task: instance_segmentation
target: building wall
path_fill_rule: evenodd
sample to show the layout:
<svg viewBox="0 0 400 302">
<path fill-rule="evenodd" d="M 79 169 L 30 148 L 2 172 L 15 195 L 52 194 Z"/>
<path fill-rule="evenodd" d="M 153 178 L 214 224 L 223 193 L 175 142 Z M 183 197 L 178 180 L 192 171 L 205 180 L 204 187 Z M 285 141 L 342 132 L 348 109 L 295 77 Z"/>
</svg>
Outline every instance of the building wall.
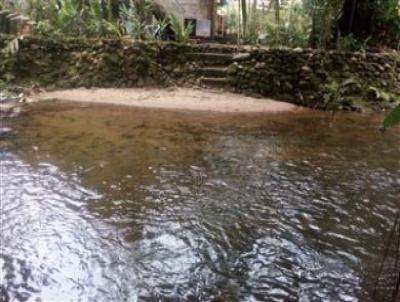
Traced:
<svg viewBox="0 0 400 302">
<path fill-rule="evenodd" d="M 184 9 L 184 15 L 183 13 L 185 19 L 197 19 L 196 26 L 196 36 L 210 37 L 211 33 L 211 29 L 212 25 L 211 26 L 212 12 L 212 0 L 178 0 Z"/>
<path fill-rule="evenodd" d="M 184 17 L 186 18 L 201 19 L 205 19 L 210 20 L 210 9 L 211 1 L 209 0 L 176 0 L 180 3 L 184 10 Z"/>
<path fill-rule="evenodd" d="M 211 33 L 211 22 L 212 16 L 211 9 L 213 0 L 157 0 L 157 3 L 161 5 L 168 11 L 173 13 L 179 17 L 182 22 L 186 19 L 193 19 L 197 20 L 196 35 L 199 36 L 209 37 Z"/>
</svg>

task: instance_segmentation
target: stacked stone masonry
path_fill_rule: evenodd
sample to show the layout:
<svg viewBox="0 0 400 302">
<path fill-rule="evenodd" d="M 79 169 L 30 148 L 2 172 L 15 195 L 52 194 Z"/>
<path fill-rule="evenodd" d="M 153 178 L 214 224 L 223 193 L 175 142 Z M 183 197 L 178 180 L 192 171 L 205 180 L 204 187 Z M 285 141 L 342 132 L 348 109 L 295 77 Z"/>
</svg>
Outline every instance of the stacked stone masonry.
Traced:
<svg viewBox="0 0 400 302">
<path fill-rule="evenodd" d="M 398 53 L 349 53 L 337 51 L 323 51 L 303 49 L 272 49 L 228 46 L 208 44 L 182 44 L 170 42 L 148 42 L 125 40 L 102 40 L 72 39 L 56 40 L 32 37 L 25 37 L 18 41 L 18 50 L 13 56 L 3 51 L 0 55 L 0 80 L 4 83 L 23 85 L 37 84 L 48 88 L 97 87 L 125 87 L 186 85 L 190 86 L 201 85 L 208 72 L 213 79 L 218 75 L 217 81 L 228 84 L 224 87 L 240 92 L 276 98 L 311 107 L 327 108 L 332 104 L 350 108 L 355 107 L 360 103 L 380 107 L 389 107 L 398 101 L 400 93 L 400 61 Z M 3 35 L 0 39 L 0 46 L 3 50 L 13 38 Z M 216 58 L 215 64 L 207 59 Z"/>
</svg>

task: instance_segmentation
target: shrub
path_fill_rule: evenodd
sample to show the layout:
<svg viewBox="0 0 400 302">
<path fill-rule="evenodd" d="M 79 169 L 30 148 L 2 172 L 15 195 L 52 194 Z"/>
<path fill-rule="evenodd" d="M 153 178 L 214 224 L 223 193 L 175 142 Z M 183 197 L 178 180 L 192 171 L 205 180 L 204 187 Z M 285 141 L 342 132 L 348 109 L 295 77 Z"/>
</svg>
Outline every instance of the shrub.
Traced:
<svg viewBox="0 0 400 302">
<path fill-rule="evenodd" d="M 171 22 L 171 27 L 175 34 L 176 40 L 179 42 L 186 42 L 188 41 L 190 36 L 193 31 L 193 26 L 189 24 L 186 28 L 184 25 L 181 21 L 176 15 L 171 13 L 169 16 L 170 24 Z"/>
</svg>

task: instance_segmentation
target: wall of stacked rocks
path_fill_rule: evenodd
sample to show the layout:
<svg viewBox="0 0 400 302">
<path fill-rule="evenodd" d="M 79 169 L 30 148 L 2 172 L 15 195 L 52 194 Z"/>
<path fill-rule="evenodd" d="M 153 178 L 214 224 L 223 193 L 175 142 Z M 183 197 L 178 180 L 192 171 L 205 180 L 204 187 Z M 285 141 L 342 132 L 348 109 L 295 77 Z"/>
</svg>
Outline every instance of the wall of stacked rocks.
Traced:
<svg viewBox="0 0 400 302">
<path fill-rule="evenodd" d="M 11 55 L 5 49 L 14 38 L 9 36 L 0 36 L 0 43 L 0 82 L 11 84 L 26 85 L 38 84 L 48 89 L 82 87 L 129 87 L 185 85 L 196 85 L 201 75 L 195 70 L 207 62 L 194 61 L 190 55 L 194 53 L 213 53 L 232 54 L 232 62 L 228 63 L 226 76 L 230 87 L 236 91 L 280 99 L 307 106 L 327 109 L 331 107 L 340 108 L 354 108 L 365 104 L 381 108 L 393 106 L 400 96 L 400 64 L 399 53 L 378 53 L 327 51 L 300 49 L 267 49 L 263 48 L 237 49 L 233 46 L 182 44 L 171 42 L 147 42 L 117 39 L 113 40 L 97 39 L 56 39 L 29 37 L 18 39 L 18 51 Z"/>
<path fill-rule="evenodd" d="M 356 107 L 360 104 L 368 103 L 382 107 L 389 107 L 399 100 L 400 90 L 400 57 L 398 53 L 378 53 L 327 51 L 296 49 L 258 49 L 236 57 L 235 62 L 230 67 L 228 72 L 230 84 L 239 91 L 259 94 L 270 97 L 287 100 L 310 107 L 319 107 L 326 108 L 330 106 L 341 107 Z"/>
</svg>

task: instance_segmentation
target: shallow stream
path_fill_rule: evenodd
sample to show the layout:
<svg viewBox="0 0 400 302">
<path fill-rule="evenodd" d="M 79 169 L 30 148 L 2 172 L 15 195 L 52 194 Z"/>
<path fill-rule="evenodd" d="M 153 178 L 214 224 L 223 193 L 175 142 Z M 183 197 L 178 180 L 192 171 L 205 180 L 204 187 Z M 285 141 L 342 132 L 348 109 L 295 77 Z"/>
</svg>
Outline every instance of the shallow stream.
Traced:
<svg viewBox="0 0 400 302">
<path fill-rule="evenodd" d="M 0 301 L 283 301 L 369 301 L 379 264 L 383 256 L 386 239 L 400 207 L 400 130 L 396 127 L 383 135 L 377 130 L 383 115 L 338 114 L 310 112 L 278 114 L 223 114 L 172 112 L 54 102 L 33 106 L 29 112 L 3 123 L 14 131 L 0 141 L 1 176 Z M 378 294 L 386 298 L 389 294 L 383 290 Z"/>
</svg>

